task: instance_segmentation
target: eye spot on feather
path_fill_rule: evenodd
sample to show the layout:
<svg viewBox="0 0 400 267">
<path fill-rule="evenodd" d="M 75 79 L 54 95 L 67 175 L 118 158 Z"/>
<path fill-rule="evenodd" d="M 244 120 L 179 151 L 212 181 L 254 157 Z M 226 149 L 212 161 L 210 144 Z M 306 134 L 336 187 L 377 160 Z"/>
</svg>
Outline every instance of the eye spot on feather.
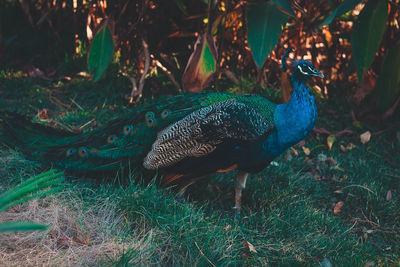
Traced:
<svg viewBox="0 0 400 267">
<path fill-rule="evenodd" d="M 161 117 L 164 118 L 168 117 L 170 113 L 171 112 L 167 109 L 168 110 L 163 110 L 161 113 Z"/>
<path fill-rule="evenodd" d="M 76 149 L 74 148 L 69 148 L 66 152 L 66 156 L 69 157 L 73 155 L 76 151 Z"/>
<path fill-rule="evenodd" d="M 146 119 L 146 123 L 148 127 L 151 127 L 155 125 L 155 119 L 152 117 L 150 117 Z"/>
<path fill-rule="evenodd" d="M 235 146 L 235 150 L 238 151 L 240 148 L 240 146 Z"/>
<path fill-rule="evenodd" d="M 85 147 L 81 147 L 78 152 L 79 156 L 83 158 L 87 156 L 89 152 L 87 148 Z"/>
<path fill-rule="evenodd" d="M 92 148 L 90 151 L 91 154 L 98 154 L 99 152 L 99 150 L 95 148 Z"/>
<path fill-rule="evenodd" d="M 150 112 L 146 112 L 145 117 L 146 122 L 148 118 L 154 118 L 155 115 L 154 112 L 148 111 Z"/>
<path fill-rule="evenodd" d="M 132 126 L 130 125 L 125 125 L 123 128 L 123 133 L 124 135 L 128 135 L 131 131 L 132 130 Z"/>
<path fill-rule="evenodd" d="M 109 144 L 114 143 L 117 139 L 118 138 L 114 135 L 110 135 L 107 139 L 107 141 Z"/>
</svg>

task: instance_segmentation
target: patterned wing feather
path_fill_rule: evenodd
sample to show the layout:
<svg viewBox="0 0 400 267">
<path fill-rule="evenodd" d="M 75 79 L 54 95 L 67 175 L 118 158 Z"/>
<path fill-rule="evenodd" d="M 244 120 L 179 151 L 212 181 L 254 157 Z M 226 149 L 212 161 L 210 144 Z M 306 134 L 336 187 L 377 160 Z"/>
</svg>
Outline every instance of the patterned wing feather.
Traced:
<svg viewBox="0 0 400 267">
<path fill-rule="evenodd" d="M 247 142 L 255 142 L 266 133 L 270 131 L 273 127 L 272 118 L 268 118 L 261 115 L 257 110 L 246 104 L 239 102 L 235 99 L 229 99 L 197 110 L 171 125 L 159 133 L 157 138 L 153 145 L 151 150 L 144 159 L 144 167 L 148 169 L 154 169 L 165 168 L 177 164 L 181 161 L 188 158 L 197 158 L 202 157 L 211 153 L 220 145 L 227 141 L 236 140 Z"/>
</svg>

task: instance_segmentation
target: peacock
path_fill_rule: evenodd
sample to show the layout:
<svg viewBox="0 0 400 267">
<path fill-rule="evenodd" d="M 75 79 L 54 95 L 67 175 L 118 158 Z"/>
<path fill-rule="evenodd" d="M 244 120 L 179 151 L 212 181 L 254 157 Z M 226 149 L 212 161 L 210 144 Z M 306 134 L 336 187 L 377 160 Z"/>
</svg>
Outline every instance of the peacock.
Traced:
<svg viewBox="0 0 400 267">
<path fill-rule="evenodd" d="M 75 134 L 32 122 L 23 116 L 9 113 L 2 115 L 2 134 L 0 141 L 8 145 L 16 147 L 30 159 L 57 167 L 77 171 L 94 172 L 117 171 L 126 166 L 141 166 L 148 170 L 158 171 L 162 176 L 161 186 L 175 186 L 183 190 L 200 178 L 213 173 L 220 173 L 237 170 L 235 192 L 235 210 L 240 213 L 242 191 L 245 187 L 248 174 L 259 172 L 269 165 L 273 159 L 305 137 L 312 129 L 317 118 L 316 104 L 305 82 L 310 76 L 324 77 L 309 61 L 301 60 L 295 63 L 291 78 L 291 82 L 294 90 L 288 103 L 275 104 L 263 97 L 255 94 L 237 95 L 227 93 L 213 92 L 186 93 L 174 96 L 168 96 L 143 104 L 124 117 L 114 120 L 103 126 L 88 132 Z"/>
</svg>

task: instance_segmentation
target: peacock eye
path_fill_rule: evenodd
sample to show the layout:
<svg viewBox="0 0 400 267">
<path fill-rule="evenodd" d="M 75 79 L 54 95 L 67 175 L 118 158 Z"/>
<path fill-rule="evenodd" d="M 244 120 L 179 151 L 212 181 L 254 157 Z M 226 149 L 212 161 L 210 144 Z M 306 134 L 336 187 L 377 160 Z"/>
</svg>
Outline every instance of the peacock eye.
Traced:
<svg viewBox="0 0 400 267">
<path fill-rule="evenodd" d="M 155 114 L 153 112 L 149 111 L 150 112 L 146 112 L 145 117 L 146 121 L 148 118 L 154 118 Z"/>
<path fill-rule="evenodd" d="M 78 153 L 81 158 L 82 156 L 82 158 L 87 156 L 88 154 L 88 149 L 86 147 L 82 147 L 80 148 Z"/>
<path fill-rule="evenodd" d="M 131 126 L 129 125 L 127 125 L 123 127 L 123 132 L 126 136 L 127 135 L 129 134 L 131 130 Z"/>
<path fill-rule="evenodd" d="M 112 135 L 107 138 L 107 142 L 110 143 L 110 144 L 115 142 L 117 138 L 115 135 Z"/>
<path fill-rule="evenodd" d="M 92 148 L 90 151 L 91 154 L 98 154 L 99 152 L 99 150 L 95 148 Z"/>
<path fill-rule="evenodd" d="M 74 148 L 69 148 L 66 152 L 66 156 L 68 157 L 72 155 L 76 152 L 76 149 Z"/>
<path fill-rule="evenodd" d="M 155 125 L 155 119 L 153 117 L 149 117 L 146 121 L 147 126 L 151 127 Z"/>
<path fill-rule="evenodd" d="M 162 110 L 161 117 L 164 118 L 168 117 L 168 116 L 170 112 L 169 110 L 164 110 L 163 112 Z"/>
</svg>

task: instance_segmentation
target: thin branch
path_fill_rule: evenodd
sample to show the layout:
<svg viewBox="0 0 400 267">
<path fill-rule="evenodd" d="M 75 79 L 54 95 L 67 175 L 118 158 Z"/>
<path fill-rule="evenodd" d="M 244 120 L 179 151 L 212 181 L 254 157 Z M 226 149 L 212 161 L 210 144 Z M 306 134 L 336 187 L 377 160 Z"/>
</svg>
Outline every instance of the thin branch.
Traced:
<svg viewBox="0 0 400 267">
<path fill-rule="evenodd" d="M 129 102 L 132 103 L 134 102 L 134 97 L 137 96 L 136 100 L 141 99 L 144 86 L 146 76 L 149 70 L 150 66 L 150 55 L 148 49 L 148 45 L 144 39 L 142 39 L 142 43 L 145 59 L 145 64 L 142 75 L 139 81 L 139 85 L 137 88 L 136 85 L 135 78 L 127 76 L 131 81 L 133 85 L 131 93 Z"/>
<path fill-rule="evenodd" d="M 393 105 L 383 114 L 382 118 L 385 119 L 388 117 L 390 117 L 395 111 L 399 105 L 400 103 L 400 93 Z"/>
<path fill-rule="evenodd" d="M 180 85 L 176 80 L 170 71 L 164 66 L 162 64 L 159 60 L 155 60 L 155 62 L 156 66 L 160 68 L 167 76 L 170 80 L 177 88 L 180 94 L 181 92 L 182 94 L 182 89 Z"/>
<path fill-rule="evenodd" d="M 216 267 L 216 265 L 211 262 L 208 258 L 202 251 L 198 245 L 196 241 L 194 242 L 200 253 L 208 262 L 208 263 L 214 267 Z"/>
</svg>

